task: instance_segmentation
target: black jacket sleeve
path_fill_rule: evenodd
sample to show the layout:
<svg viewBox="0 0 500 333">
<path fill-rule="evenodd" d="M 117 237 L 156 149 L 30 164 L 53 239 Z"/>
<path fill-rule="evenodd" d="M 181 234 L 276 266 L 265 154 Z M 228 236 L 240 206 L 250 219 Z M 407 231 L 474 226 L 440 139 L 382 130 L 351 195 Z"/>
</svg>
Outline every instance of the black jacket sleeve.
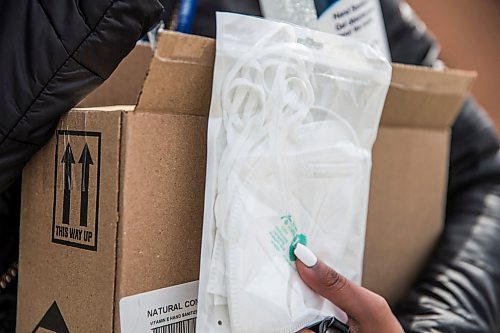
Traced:
<svg viewBox="0 0 500 333">
<path fill-rule="evenodd" d="M 134 47 L 137 40 L 143 35 L 160 19 L 162 8 L 158 0 L 105 0 L 61 1 L 56 3 L 48 0 L 0 1 L 0 63 L 2 67 L 0 74 L 0 194 L 18 177 L 23 167 L 34 153 L 49 139 L 61 115 L 79 102 L 83 97 L 100 84 L 111 74 L 121 60 Z"/>
<path fill-rule="evenodd" d="M 483 111 L 472 98 L 468 98 L 452 128 L 451 152 L 445 229 L 439 242 L 423 273 L 410 292 L 400 303 L 396 310 L 397 314 L 406 332 L 498 332 L 500 328 L 500 261 L 498 261 L 500 250 L 500 164 L 499 143 L 494 127 Z M 404 63 L 430 65 L 437 60 L 438 47 L 406 3 L 398 0 L 383 0 L 382 3 L 393 60 Z"/>
</svg>

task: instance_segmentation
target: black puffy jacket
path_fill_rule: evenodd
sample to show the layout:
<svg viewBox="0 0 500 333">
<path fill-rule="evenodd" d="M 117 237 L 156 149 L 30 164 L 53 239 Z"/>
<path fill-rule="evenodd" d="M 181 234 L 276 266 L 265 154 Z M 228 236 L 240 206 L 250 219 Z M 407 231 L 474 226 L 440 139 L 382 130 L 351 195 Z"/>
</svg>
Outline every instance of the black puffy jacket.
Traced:
<svg viewBox="0 0 500 333">
<path fill-rule="evenodd" d="M 0 277 L 17 257 L 20 189 L 20 175 L 23 167 L 31 157 L 51 136 L 61 114 L 69 110 L 87 94 L 103 82 L 135 45 L 137 41 L 160 20 L 163 9 L 158 0 L 85 0 L 65 1 L 33 0 L 0 0 L 0 212 Z M 0 332 L 11 332 L 13 328 L 13 315 L 15 307 L 15 284 L 6 291 L 0 291 Z"/>
<path fill-rule="evenodd" d="M 496 260 L 500 247 L 500 172 L 499 143 L 492 125 L 477 105 L 470 99 L 465 103 L 453 129 L 446 225 L 442 238 L 420 279 L 395 310 L 407 332 L 496 332 L 500 330 L 500 265 Z M 123 55 L 133 46 L 132 37 L 121 55 L 85 53 L 85 57 L 77 57 L 73 75 L 68 71 L 58 84 L 50 85 L 50 77 L 58 78 L 57 71 L 65 68 L 62 61 L 48 69 L 34 59 L 33 48 L 38 42 L 24 32 L 36 29 L 28 23 L 37 12 L 41 17 L 33 18 L 51 26 L 63 23 L 52 16 L 55 6 L 41 1 L 18 0 L 0 2 L 0 45 L 7 45 L 11 42 L 18 46 L 14 52 L 0 48 L 0 63 L 7 68 L 0 72 L 0 192 L 4 192 L 0 198 L 0 272 L 15 257 L 15 248 L 7 244 L 16 244 L 15 233 L 18 220 L 18 181 L 12 183 L 27 160 L 50 135 L 59 115 L 64 112 L 101 80 L 87 78 L 94 74 L 105 78 Z M 435 43 L 417 24 L 405 9 L 405 5 L 398 0 L 381 0 L 393 59 L 397 62 L 430 65 L 436 60 Z M 84 23 L 92 28 L 97 16 L 114 22 L 112 32 L 119 27 L 135 37 L 143 32 L 141 21 L 147 26 L 157 14 L 153 2 L 142 0 L 128 7 L 141 6 L 133 11 L 123 9 L 124 3 L 116 1 L 118 11 L 100 16 L 104 9 L 98 5 L 109 1 L 85 0 L 93 5 L 69 8 L 66 15 L 78 17 L 89 15 L 95 19 Z M 215 36 L 214 11 L 221 10 L 260 15 L 258 0 L 198 0 L 199 4 L 194 30 L 198 34 Z M 99 45 L 113 51 L 115 39 L 125 36 L 110 32 L 111 39 L 95 41 Z M 84 37 L 71 29 L 72 25 L 60 36 L 51 36 L 57 42 L 72 32 L 81 41 Z M 1 19 L 18 11 L 22 24 L 15 19 Z M 56 53 L 51 43 L 40 48 L 46 52 Z M 73 48 L 66 46 L 67 50 L 56 51 L 67 55 Z M 63 89 L 62 81 L 71 82 L 71 86 Z M 97 36 L 107 35 L 106 31 L 98 29 Z M 43 80 L 39 77 L 47 72 L 52 73 Z M 22 85 L 19 81 L 25 80 L 31 84 Z M 16 64 L 20 67 L 14 70 L 10 64 Z M 21 53 L 32 54 L 27 59 Z M 66 6 L 73 6 L 75 2 L 70 1 Z M 5 297 L 5 303 L 14 299 Z M 94 5 L 102 10 L 93 11 Z M 68 67 L 74 62 L 68 60 Z"/>
</svg>

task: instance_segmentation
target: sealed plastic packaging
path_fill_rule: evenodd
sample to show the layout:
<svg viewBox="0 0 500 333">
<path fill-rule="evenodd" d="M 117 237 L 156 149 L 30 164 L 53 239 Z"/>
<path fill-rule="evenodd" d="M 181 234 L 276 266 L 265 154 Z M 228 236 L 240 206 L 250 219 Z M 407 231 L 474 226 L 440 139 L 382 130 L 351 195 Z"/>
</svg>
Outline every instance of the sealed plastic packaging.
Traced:
<svg viewBox="0 0 500 333">
<path fill-rule="evenodd" d="M 361 279 L 371 163 L 371 153 L 391 76 L 391 67 L 383 54 L 362 42 L 286 24 L 237 14 L 217 13 L 216 57 L 209 123 L 207 173 L 197 328 L 197 332 L 268 333 L 282 333 L 295 332 L 332 315 L 345 320 L 345 315 L 331 303 L 316 295 L 301 280 L 296 269 L 293 251 L 297 243 L 306 244 L 324 261 L 349 278 L 359 283 Z"/>
</svg>

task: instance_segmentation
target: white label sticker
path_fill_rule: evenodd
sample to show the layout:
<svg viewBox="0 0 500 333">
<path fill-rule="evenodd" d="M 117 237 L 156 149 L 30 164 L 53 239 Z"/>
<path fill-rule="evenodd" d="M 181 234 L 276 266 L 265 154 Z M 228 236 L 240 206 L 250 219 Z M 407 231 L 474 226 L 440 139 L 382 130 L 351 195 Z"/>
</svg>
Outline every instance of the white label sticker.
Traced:
<svg viewBox="0 0 500 333">
<path fill-rule="evenodd" d="M 372 44 L 382 50 L 390 60 L 390 54 L 383 17 L 379 0 L 324 0 L 320 3 L 329 4 L 327 7 L 323 5 L 318 14 L 318 18 L 319 30 L 343 36 L 352 37 L 359 39 Z"/>
<path fill-rule="evenodd" d="M 120 321 L 122 333 L 194 333 L 196 324 L 197 308 L 198 281 L 194 281 L 187 283 L 140 294 L 122 298 L 119 305 L 120 309 Z"/>
</svg>

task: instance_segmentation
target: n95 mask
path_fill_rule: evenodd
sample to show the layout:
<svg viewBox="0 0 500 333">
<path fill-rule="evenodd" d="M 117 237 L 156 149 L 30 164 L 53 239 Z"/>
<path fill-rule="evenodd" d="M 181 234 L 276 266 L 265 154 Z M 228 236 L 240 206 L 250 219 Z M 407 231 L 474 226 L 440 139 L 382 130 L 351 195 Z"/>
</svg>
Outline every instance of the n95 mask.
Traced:
<svg viewBox="0 0 500 333">
<path fill-rule="evenodd" d="M 301 280 L 296 269 L 293 251 L 297 243 L 305 244 L 328 264 L 353 281 L 361 282 L 371 162 L 371 152 L 391 76 L 391 66 L 380 52 L 361 42 L 290 25 L 236 14 L 217 13 L 217 46 L 209 124 L 206 192 L 198 312 L 197 331 L 207 333 L 292 333 L 333 315 L 344 321 L 346 315 L 333 304 L 314 293 Z"/>
</svg>

